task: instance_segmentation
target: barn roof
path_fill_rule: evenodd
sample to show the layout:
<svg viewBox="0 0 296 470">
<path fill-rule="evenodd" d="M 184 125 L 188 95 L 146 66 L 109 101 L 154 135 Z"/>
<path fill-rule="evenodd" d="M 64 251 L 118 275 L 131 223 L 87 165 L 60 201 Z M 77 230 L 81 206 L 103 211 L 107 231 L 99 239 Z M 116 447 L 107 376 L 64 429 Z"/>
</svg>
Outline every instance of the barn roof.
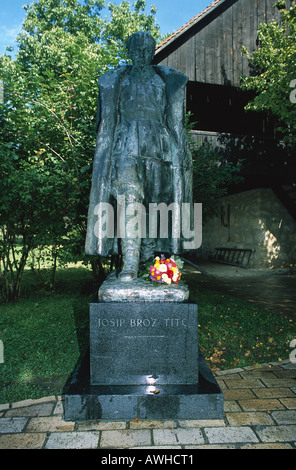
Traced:
<svg viewBox="0 0 296 470">
<path fill-rule="evenodd" d="M 159 44 L 156 49 L 153 64 L 167 66 L 174 68 L 188 76 L 190 81 L 219 85 L 240 86 L 242 76 L 247 76 L 252 72 L 247 56 L 242 51 L 242 46 L 251 52 L 258 48 L 258 29 L 261 23 L 266 23 L 279 17 L 279 10 L 274 6 L 275 0 L 215 0 L 201 12 Z"/>
<path fill-rule="evenodd" d="M 228 2 L 229 4 L 229 0 L 215 0 L 200 13 L 198 14 L 184 25 L 160 43 L 156 46 L 156 54 L 157 54 L 169 45 L 194 26 L 201 20 L 205 18 L 208 14 L 213 12 L 217 7 L 223 3 Z M 232 4 L 235 2 L 231 1 L 230 3 Z"/>
</svg>

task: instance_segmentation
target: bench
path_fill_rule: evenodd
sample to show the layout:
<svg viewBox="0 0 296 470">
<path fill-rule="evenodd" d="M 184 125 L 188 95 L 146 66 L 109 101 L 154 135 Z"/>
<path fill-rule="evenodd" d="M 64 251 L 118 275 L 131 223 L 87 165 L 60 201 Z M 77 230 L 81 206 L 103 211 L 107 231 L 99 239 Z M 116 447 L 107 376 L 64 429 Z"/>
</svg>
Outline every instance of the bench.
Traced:
<svg viewBox="0 0 296 470">
<path fill-rule="evenodd" d="M 247 269 L 249 266 L 250 258 L 254 250 L 249 249 L 235 248 L 225 248 L 219 247 L 215 249 L 215 253 L 211 260 L 218 263 L 227 264 L 241 267 Z"/>
</svg>

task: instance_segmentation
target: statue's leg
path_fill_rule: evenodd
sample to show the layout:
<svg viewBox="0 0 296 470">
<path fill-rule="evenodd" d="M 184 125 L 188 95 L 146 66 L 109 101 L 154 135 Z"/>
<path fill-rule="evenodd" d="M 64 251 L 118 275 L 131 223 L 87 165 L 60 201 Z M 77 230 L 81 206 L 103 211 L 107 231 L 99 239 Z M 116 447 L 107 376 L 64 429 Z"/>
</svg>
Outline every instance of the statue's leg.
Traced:
<svg viewBox="0 0 296 470">
<path fill-rule="evenodd" d="M 118 207 L 118 221 L 120 228 L 119 233 L 123 263 L 123 267 L 118 277 L 122 281 L 128 282 L 137 278 L 139 268 L 139 264 L 141 243 L 141 218 L 137 219 L 135 214 L 142 205 L 144 197 L 143 182 L 144 184 L 143 161 L 136 157 L 128 155 L 123 155 L 116 158 L 112 182 L 112 191 L 114 196 L 118 202 L 123 200 L 125 207 Z M 139 230 L 133 229 L 133 225 L 137 225 Z M 123 234 L 121 229 L 123 226 Z"/>
<path fill-rule="evenodd" d="M 121 239 L 121 246 L 123 261 L 123 267 L 121 271 L 118 276 L 121 281 L 126 282 L 132 281 L 137 278 L 139 268 L 140 246 L 139 239 Z"/>
<path fill-rule="evenodd" d="M 137 278 L 139 267 L 141 243 L 141 239 L 140 234 L 137 230 L 133 230 L 130 225 L 138 225 L 137 218 L 136 220 L 133 211 L 137 212 L 140 202 L 139 197 L 128 194 L 127 198 L 126 207 L 131 204 L 132 210 L 130 211 L 121 211 L 119 215 L 119 223 L 124 225 L 124 235 L 121 239 L 121 248 L 123 263 L 123 267 L 118 277 L 122 281 L 128 282 Z M 133 209 L 132 204 L 136 204 Z"/>
<path fill-rule="evenodd" d="M 141 262 L 146 263 L 148 260 L 153 259 L 155 251 L 155 239 L 147 238 L 143 238 L 141 246 L 141 257 L 140 255 Z"/>
</svg>

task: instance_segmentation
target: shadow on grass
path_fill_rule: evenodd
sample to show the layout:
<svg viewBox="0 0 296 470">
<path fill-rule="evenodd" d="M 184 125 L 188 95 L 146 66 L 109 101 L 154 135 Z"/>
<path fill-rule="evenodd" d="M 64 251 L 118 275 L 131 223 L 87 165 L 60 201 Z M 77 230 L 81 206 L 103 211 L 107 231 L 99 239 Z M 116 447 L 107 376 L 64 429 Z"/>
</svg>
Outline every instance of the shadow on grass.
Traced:
<svg viewBox="0 0 296 470">
<path fill-rule="evenodd" d="M 101 283 L 95 282 L 93 278 L 77 286 L 84 298 L 88 300 L 87 302 L 79 302 L 73 301 L 73 314 L 75 325 L 77 342 L 79 349 L 79 356 L 73 369 L 63 386 L 62 395 L 66 394 L 73 379 L 78 369 L 86 355 L 89 354 L 89 337 L 90 333 L 89 318 L 89 304 L 96 301 L 98 295 L 98 291 Z M 88 375 L 89 377 L 89 370 Z"/>
<path fill-rule="evenodd" d="M 28 398 L 39 398 L 43 396 L 54 394 L 60 394 L 69 375 L 74 368 L 77 358 L 81 358 L 88 345 L 89 331 L 89 305 L 98 289 L 98 285 L 94 283 L 91 271 L 78 267 L 58 270 L 54 288 L 41 282 L 30 269 L 25 272 L 21 299 L 17 302 L 0 304 L 1 313 L 0 318 L 0 337 L 5 346 L 5 362 L 0 367 L 0 403 L 14 402 Z M 43 279 L 47 278 L 47 273 L 43 272 Z"/>
</svg>

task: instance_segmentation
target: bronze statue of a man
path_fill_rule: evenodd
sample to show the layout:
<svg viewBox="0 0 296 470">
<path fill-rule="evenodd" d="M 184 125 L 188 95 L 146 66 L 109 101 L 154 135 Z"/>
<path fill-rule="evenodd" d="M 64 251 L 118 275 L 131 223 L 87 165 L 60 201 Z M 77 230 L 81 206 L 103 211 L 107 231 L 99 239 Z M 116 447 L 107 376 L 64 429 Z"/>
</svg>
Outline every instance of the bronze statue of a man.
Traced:
<svg viewBox="0 0 296 470">
<path fill-rule="evenodd" d="M 97 142 L 94 160 L 86 242 L 86 254 L 107 256 L 122 251 L 123 267 L 119 277 L 120 281 L 131 281 L 137 278 L 140 260 L 145 262 L 157 252 L 164 252 L 174 254 L 182 252 L 182 237 L 176 236 L 174 230 L 174 224 L 181 224 L 180 216 L 172 217 L 170 224 L 171 232 L 166 236 L 129 236 L 128 232 L 120 235 L 118 227 L 122 222 L 128 223 L 132 217 L 131 213 L 117 207 L 116 203 L 120 200 L 127 205 L 142 206 L 148 209 L 151 203 L 158 204 L 163 203 L 168 206 L 173 203 L 179 204 L 192 202 L 192 162 L 184 127 L 184 105 L 187 77 L 172 68 L 151 65 L 155 50 L 155 41 L 149 33 L 139 32 L 132 35 L 128 41 L 129 54 L 133 64 L 129 66 L 121 66 L 99 78 L 99 94 L 97 118 Z M 115 209 L 117 224 L 114 237 L 104 235 L 100 223 L 102 203 L 110 203 Z"/>
</svg>

